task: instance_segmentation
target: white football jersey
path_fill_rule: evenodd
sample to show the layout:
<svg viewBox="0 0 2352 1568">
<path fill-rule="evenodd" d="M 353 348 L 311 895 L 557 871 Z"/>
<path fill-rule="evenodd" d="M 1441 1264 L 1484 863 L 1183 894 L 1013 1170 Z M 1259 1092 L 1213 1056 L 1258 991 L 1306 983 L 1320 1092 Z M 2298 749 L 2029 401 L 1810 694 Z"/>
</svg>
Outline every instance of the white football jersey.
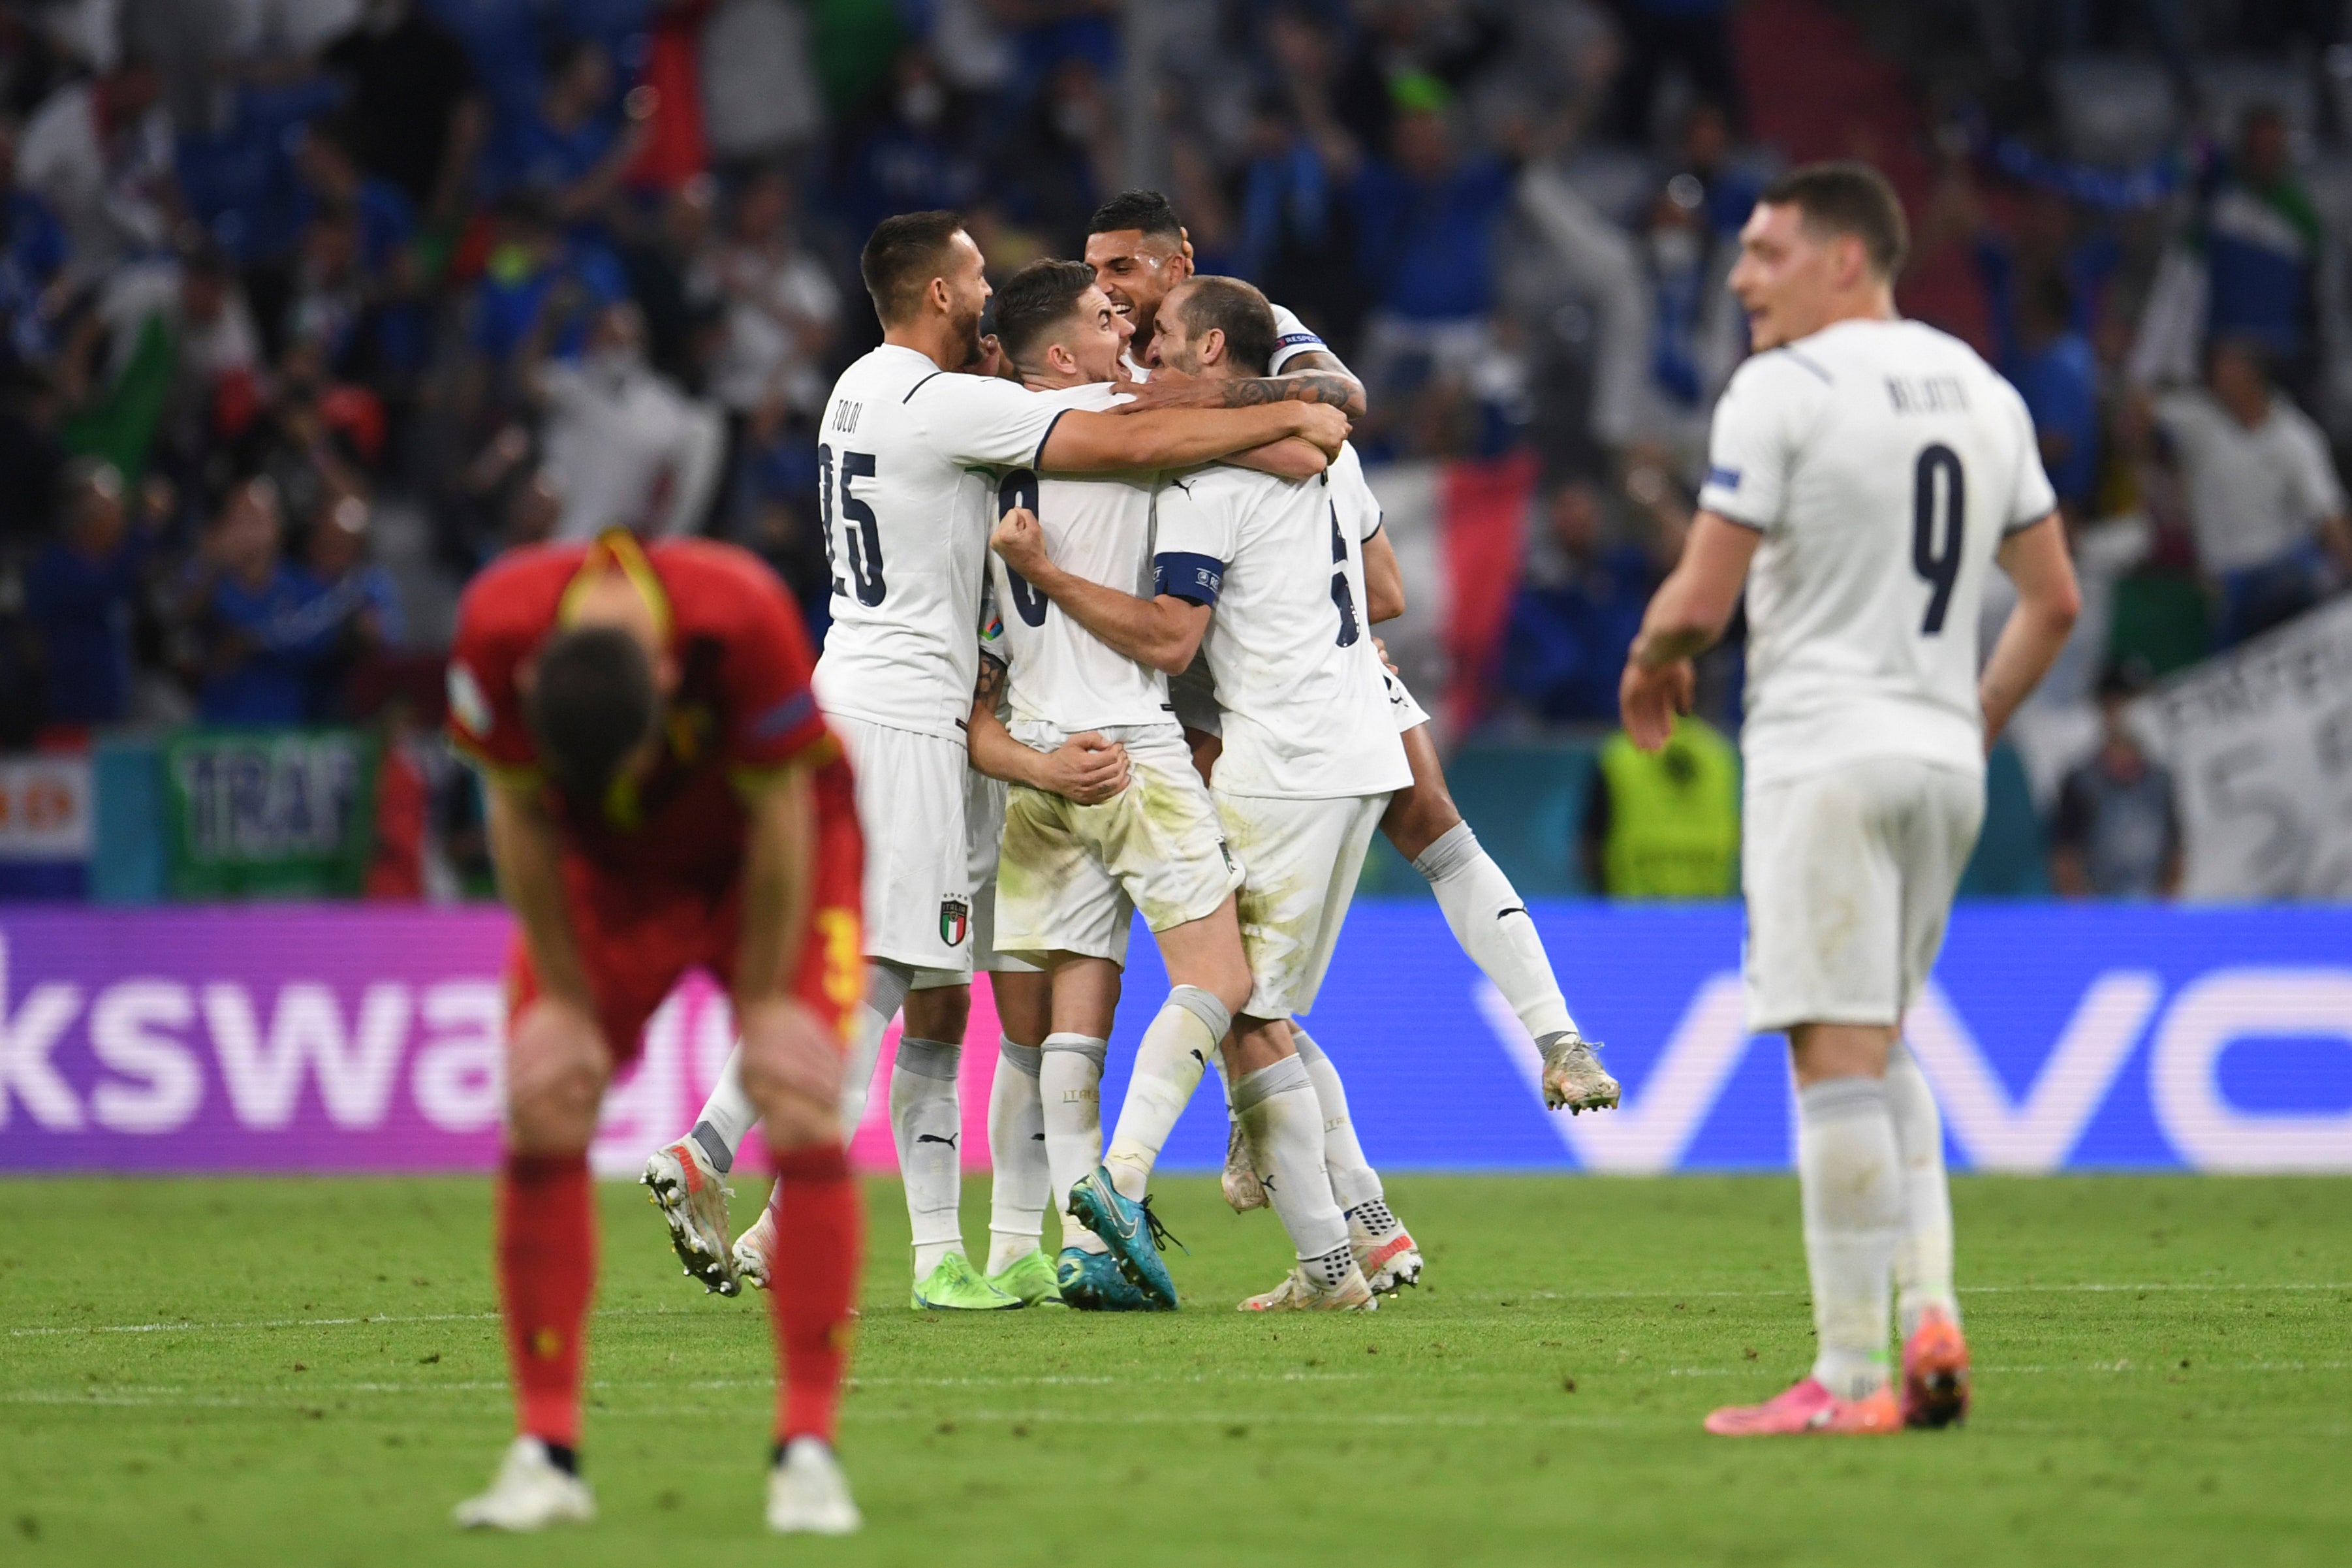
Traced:
<svg viewBox="0 0 2352 1568">
<path fill-rule="evenodd" d="M 1360 543 L 1378 532 L 1383 521 L 1383 511 L 1363 472 L 1361 461 L 1351 443 L 1344 443 L 1338 457 L 1332 461 L 1328 473 L 1334 502 L 1343 525 Z"/>
<path fill-rule="evenodd" d="M 1714 414 L 1708 475 L 1698 505 L 1763 533 L 1748 578 L 1746 717 L 1740 742 L 1749 781 L 1763 782 L 1833 768 L 1864 756 L 1902 755 L 1973 771 L 1983 767 L 1978 637 L 1979 598 L 2003 538 L 2045 518 L 2056 504 L 2021 398 L 1966 343 L 1920 322 L 1849 320 L 1746 362 L 1733 376 Z"/>
<path fill-rule="evenodd" d="M 1412 780 L 1361 609 L 1364 600 L 1360 538 L 1341 519 L 1328 476 L 1296 482 L 1227 466 L 1211 466 L 1163 482 L 1158 496 L 1155 588 L 1215 606 L 1202 644 L 1223 715 L 1223 748 L 1212 781 L 1219 792 L 1302 800 L 1378 795 L 1405 787 Z"/>
<path fill-rule="evenodd" d="M 997 647 L 1008 668 L 1008 700 L 1014 718 L 1042 721 L 1071 733 L 1114 725 L 1144 725 L 1171 722 L 1165 676 L 1102 643 L 990 552 L 989 572 L 1003 629 Z M 1055 564 L 1090 581 L 1143 597 L 1150 597 L 1154 473 L 1045 476 L 1024 465 L 997 475 L 994 515 L 1023 506 L 1037 515 Z M 1128 400 L 1105 383 L 1035 394 L 1054 407 L 1103 410 Z"/>
<path fill-rule="evenodd" d="M 1055 422 L 1065 410 L 1009 381 L 943 371 L 919 351 L 885 344 L 845 370 L 826 404 L 819 431 L 820 517 L 832 573 L 831 625 L 814 675 L 815 693 L 825 710 L 961 742 L 978 671 L 975 637 L 989 534 L 994 519 L 994 469 L 1034 464 Z"/>
</svg>

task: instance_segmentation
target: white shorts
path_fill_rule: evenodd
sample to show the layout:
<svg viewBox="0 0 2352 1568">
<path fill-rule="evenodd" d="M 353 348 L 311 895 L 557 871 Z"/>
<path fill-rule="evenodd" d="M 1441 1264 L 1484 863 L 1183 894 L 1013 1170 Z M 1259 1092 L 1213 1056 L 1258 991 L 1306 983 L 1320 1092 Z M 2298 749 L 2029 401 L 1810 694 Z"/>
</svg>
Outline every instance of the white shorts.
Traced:
<svg viewBox="0 0 2352 1568">
<path fill-rule="evenodd" d="M 1741 876 L 1748 914 L 1744 969 L 1748 1026 L 1754 1032 L 1780 1031 L 1801 1023 L 1897 1025 L 1917 996 L 1940 950 L 1952 900 L 1982 822 L 1985 796 L 1981 775 L 1909 758 L 1882 757 L 1745 790 Z"/>
<path fill-rule="evenodd" d="M 1026 786 L 1012 790 L 998 873 L 995 916 L 996 939 L 1006 951 L 1027 954 L 1063 952 L 1108 959 L 1123 966 L 1133 914 L 1139 909 L 1151 931 L 1162 931 L 1212 915 L 1244 879 L 1226 844 L 1217 808 L 1193 764 L 1180 725 L 1108 728 L 1098 732 L 1128 748 L 1131 781 L 1118 797 L 1090 807 Z M 1014 738 L 1043 752 L 1059 746 L 1067 736 L 1049 726 L 1025 722 L 1013 725 Z"/>
<path fill-rule="evenodd" d="M 1402 734 L 1429 722 L 1429 716 L 1417 701 L 1401 679 L 1382 667 L 1382 673 L 1386 689 L 1399 734 Z"/>
<path fill-rule="evenodd" d="M 1245 873 L 1236 905 L 1254 990 L 1241 1012 L 1256 1018 L 1284 1018 L 1310 1009 L 1328 966 L 1370 844 L 1391 797 L 1388 794 L 1303 801 L 1213 793 L 1229 844 Z"/>
<path fill-rule="evenodd" d="M 914 975 L 908 989 L 921 991 L 970 984 L 971 972 L 1003 973 L 1036 973 L 1039 965 L 1000 951 L 993 940 L 997 865 L 1005 820 L 1009 785 L 967 766 L 965 797 L 967 874 L 973 890 L 970 914 L 970 970 L 922 969 Z"/>
<path fill-rule="evenodd" d="M 971 918 L 973 893 L 967 838 L 967 750 L 957 742 L 840 715 L 830 717 L 829 725 L 843 745 L 854 772 L 858 815 L 865 837 L 865 955 L 950 976 L 934 984 L 967 982 L 972 968 Z"/>
</svg>

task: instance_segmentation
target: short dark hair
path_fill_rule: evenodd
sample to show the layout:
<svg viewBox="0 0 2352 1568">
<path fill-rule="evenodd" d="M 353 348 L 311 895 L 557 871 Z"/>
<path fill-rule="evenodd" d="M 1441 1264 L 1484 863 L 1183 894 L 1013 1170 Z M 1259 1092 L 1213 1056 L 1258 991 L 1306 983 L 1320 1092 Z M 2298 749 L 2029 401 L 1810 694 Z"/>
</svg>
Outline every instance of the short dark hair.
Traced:
<svg viewBox="0 0 2352 1568">
<path fill-rule="evenodd" d="M 601 805 L 626 757 L 654 729 L 657 708 L 651 661 L 635 637 L 617 627 L 592 626 L 558 632 L 541 650 L 525 703 L 525 718 L 552 781 L 568 798 L 583 805 Z"/>
<path fill-rule="evenodd" d="M 1213 329 L 1223 331 L 1226 357 L 1238 369 L 1255 376 L 1268 374 L 1278 333 L 1270 304 L 1255 287 L 1243 279 L 1209 274 L 1192 279 L 1181 306 L 1186 330 L 1196 338 Z"/>
<path fill-rule="evenodd" d="M 1099 205 L 1089 221 L 1087 234 L 1137 230 L 1148 235 L 1158 235 L 1181 242 L 1183 230 L 1167 196 L 1159 191 L 1134 189 L 1119 193 Z"/>
<path fill-rule="evenodd" d="M 952 237 L 965 228 L 961 216 L 953 211 L 935 210 L 893 216 L 877 225 L 859 258 L 861 277 L 884 324 L 897 323 L 911 314 L 930 280 L 942 275 Z"/>
<path fill-rule="evenodd" d="M 1907 226 L 1898 195 L 1885 176 L 1870 165 L 1855 160 L 1814 163 L 1790 171 L 1767 184 L 1757 199 L 1760 205 L 1798 206 L 1810 227 L 1861 239 L 1873 271 L 1890 280 L 1900 272 L 1909 250 Z"/>
<path fill-rule="evenodd" d="M 1019 269 L 993 296 L 994 329 L 1003 351 L 1016 364 L 1024 363 L 1072 313 L 1081 298 L 1096 285 L 1093 268 L 1079 261 L 1042 258 Z"/>
</svg>

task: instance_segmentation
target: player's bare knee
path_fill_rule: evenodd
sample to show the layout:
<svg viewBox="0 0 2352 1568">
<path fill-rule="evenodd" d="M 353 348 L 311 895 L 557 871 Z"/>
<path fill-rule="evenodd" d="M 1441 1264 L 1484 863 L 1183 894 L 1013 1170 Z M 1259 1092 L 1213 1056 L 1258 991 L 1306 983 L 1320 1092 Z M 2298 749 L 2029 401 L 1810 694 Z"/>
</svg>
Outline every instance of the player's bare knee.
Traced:
<svg viewBox="0 0 2352 1568">
<path fill-rule="evenodd" d="M 829 1036 L 814 1031 L 757 1041 L 747 1040 L 740 1068 L 745 1092 L 766 1122 L 782 1116 L 797 1118 L 801 1106 L 814 1106 L 829 1120 L 839 1103 L 845 1068 L 841 1051 Z"/>
<path fill-rule="evenodd" d="M 593 1138 L 605 1078 L 598 1064 L 577 1059 L 525 1058 L 509 1063 L 508 1085 L 508 1123 L 509 1142 L 520 1151 L 533 1152 L 568 1152 L 585 1148 Z"/>
<path fill-rule="evenodd" d="M 838 1095 L 820 1096 L 792 1090 L 776 1092 L 762 1109 L 761 1126 L 772 1150 L 780 1153 L 840 1141 L 841 1136 Z"/>
<path fill-rule="evenodd" d="M 1415 859 L 1464 819 L 1440 777 L 1431 784 L 1424 784 L 1417 776 L 1412 787 L 1393 796 L 1381 819 L 1381 829 L 1405 859 Z"/>
<path fill-rule="evenodd" d="M 1234 1030 L 1223 1044 L 1223 1054 L 1230 1073 L 1237 1077 L 1254 1071 L 1297 1054 L 1288 1021 L 1240 1016 L 1235 1017 Z"/>
<path fill-rule="evenodd" d="M 963 1040 L 969 1020 L 971 988 L 968 984 L 909 991 L 904 1002 L 905 1035 L 918 1038 L 960 1043 Z"/>
</svg>

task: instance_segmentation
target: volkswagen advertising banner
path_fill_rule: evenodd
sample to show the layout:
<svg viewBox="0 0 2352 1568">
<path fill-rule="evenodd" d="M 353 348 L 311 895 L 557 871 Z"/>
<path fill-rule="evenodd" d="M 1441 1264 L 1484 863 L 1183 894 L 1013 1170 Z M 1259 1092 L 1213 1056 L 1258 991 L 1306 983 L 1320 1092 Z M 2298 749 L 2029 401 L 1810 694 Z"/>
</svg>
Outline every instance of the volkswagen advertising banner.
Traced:
<svg viewBox="0 0 2352 1568">
<path fill-rule="evenodd" d="M 404 1171 L 485 1169 L 497 1153 L 506 919 L 498 910 L 279 906 L 117 912 L 54 912 L 0 909 L 0 1169 L 18 1172 Z M 2037 1172 L 2080 1168 L 2352 1172 L 2352 910 L 1983 905 L 1960 909 L 1935 982 L 1906 1030 L 1939 1095 L 1956 1167 Z M 1573 1008 L 1626 1087 L 1622 1110 L 1570 1119 L 1541 1109 L 1534 1049 L 1507 1007 L 1459 952 L 1433 904 L 1359 903 L 1309 1027 L 1345 1072 L 1353 1116 L 1374 1162 L 1395 1169 L 1642 1172 L 1786 1167 L 1791 1142 L 1789 1082 L 1780 1041 L 1748 1037 L 1741 1022 L 1738 910 L 1543 905 L 1534 910 Z M 687 1128 L 731 1041 L 724 998 L 697 981 L 656 1016 L 639 1065 L 616 1082 L 595 1152 L 600 1171 L 633 1174 L 647 1151 Z M 1116 1108 L 1133 1047 L 1166 985 L 1147 936 L 1139 931 L 1104 1101 Z M 963 1071 L 966 1162 L 981 1167 L 996 1024 L 984 989 L 976 997 Z M 1217 1089 L 1206 1084 L 1166 1151 L 1171 1168 L 1213 1169 L 1225 1142 Z M 854 1150 L 867 1169 L 889 1167 L 887 1094 L 877 1093 Z"/>
</svg>

